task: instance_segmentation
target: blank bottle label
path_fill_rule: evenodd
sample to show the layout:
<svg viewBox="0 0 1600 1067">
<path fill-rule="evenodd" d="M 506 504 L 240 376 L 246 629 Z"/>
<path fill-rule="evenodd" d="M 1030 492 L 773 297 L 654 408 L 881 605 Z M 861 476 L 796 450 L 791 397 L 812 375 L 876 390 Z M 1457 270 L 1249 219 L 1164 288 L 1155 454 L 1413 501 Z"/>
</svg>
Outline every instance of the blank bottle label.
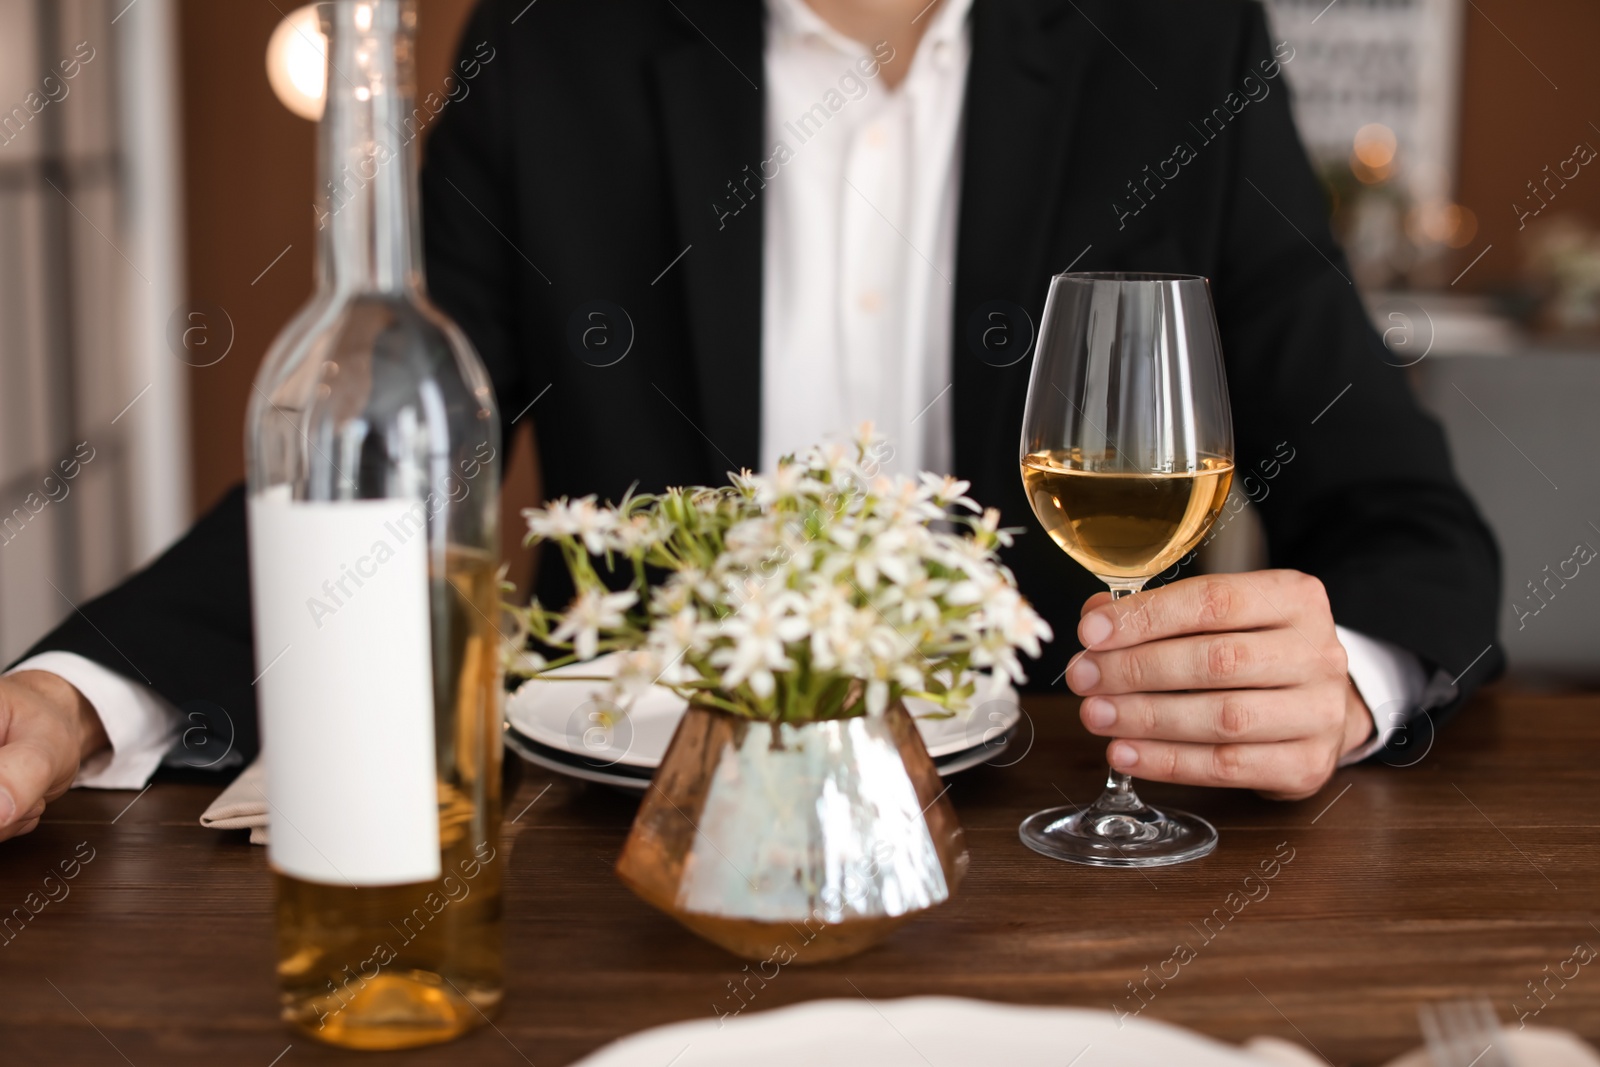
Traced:
<svg viewBox="0 0 1600 1067">
<path fill-rule="evenodd" d="M 267 768 L 271 863 L 280 872 L 309 881 L 336 885 L 381 886 L 433 880 L 441 874 L 436 776 L 425 513 L 421 504 L 397 499 L 329 503 L 293 502 L 270 490 L 251 499 L 249 513 L 258 700 Z"/>
</svg>

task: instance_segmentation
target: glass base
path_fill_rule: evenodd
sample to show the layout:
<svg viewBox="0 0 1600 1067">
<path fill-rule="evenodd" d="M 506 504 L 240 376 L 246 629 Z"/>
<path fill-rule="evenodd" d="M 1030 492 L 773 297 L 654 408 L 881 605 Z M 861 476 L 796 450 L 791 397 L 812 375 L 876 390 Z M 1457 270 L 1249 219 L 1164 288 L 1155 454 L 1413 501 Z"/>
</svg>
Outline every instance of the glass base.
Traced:
<svg viewBox="0 0 1600 1067">
<path fill-rule="evenodd" d="M 1187 812 L 1172 810 L 1163 812 L 1140 805 L 1133 811 L 1109 811 L 1100 803 L 1087 807 L 1071 806 L 1048 809 L 1031 815 L 1018 827 L 1021 841 L 1035 851 L 1058 860 L 1102 867 L 1153 867 L 1182 863 L 1203 857 L 1214 850 L 1219 840 L 1217 831 L 1207 820 Z"/>
</svg>

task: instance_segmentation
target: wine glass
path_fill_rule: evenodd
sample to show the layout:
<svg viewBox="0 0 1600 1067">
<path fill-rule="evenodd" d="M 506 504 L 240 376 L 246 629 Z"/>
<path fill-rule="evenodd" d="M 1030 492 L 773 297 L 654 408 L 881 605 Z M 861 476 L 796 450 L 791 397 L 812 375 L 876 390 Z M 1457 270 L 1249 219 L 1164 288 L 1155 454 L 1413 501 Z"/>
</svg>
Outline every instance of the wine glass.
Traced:
<svg viewBox="0 0 1600 1067">
<path fill-rule="evenodd" d="M 1048 534 L 1066 553 L 1106 583 L 1119 605 L 1149 580 L 1183 558 L 1207 532 L 1227 498 L 1233 475 L 1233 434 L 1222 356 L 1207 279 L 1198 276 L 1130 273 L 1066 273 L 1052 279 L 1032 368 L 1020 445 L 1021 472 L 1030 505 Z M 1088 807 L 1058 807 L 1033 814 L 1019 826 L 1021 840 L 1036 851 L 1061 860 L 1110 867 L 1162 866 L 1199 858 L 1214 850 L 1219 836 L 1212 824 L 1192 813 L 1154 810 L 1139 800 L 1128 775 L 1112 770 L 1101 797 Z"/>
</svg>

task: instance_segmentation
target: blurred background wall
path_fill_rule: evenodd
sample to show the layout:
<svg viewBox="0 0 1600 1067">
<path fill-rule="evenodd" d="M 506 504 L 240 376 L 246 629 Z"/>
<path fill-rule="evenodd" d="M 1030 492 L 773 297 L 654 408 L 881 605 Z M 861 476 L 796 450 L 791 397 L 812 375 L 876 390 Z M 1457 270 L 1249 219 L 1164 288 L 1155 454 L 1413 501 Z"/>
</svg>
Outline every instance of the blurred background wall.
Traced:
<svg viewBox="0 0 1600 1067">
<path fill-rule="evenodd" d="M 48 505 L 25 538 L 0 547 L 0 651 L 10 658 L 70 608 L 141 562 L 242 476 L 241 420 L 258 359 L 312 286 L 314 126 L 280 104 L 264 76 L 266 44 L 291 5 L 257 0 L 0 0 L 0 109 L 8 108 L 84 35 L 107 42 L 62 105 L 50 104 L 33 122 L 31 147 L 0 146 L 0 322 L 0 510 L 9 512 L 86 434 L 97 450 L 64 506 Z M 1542 566 L 1567 560 L 1586 520 L 1600 521 L 1592 461 L 1600 436 L 1587 412 L 1600 392 L 1600 318 L 1600 166 L 1585 166 L 1570 181 L 1546 182 L 1582 141 L 1600 147 L 1600 67 L 1591 56 L 1600 35 L 1600 4 L 1587 0 L 1269 0 L 1275 33 L 1297 47 L 1287 75 L 1375 321 L 1451 434 L 1462 475 L 1494 523 L 1508 554 L 1504 627 L 1516 667 L 1554 676 L 1600 678 L 1600 579 L 1572 582 L 1557 601 L 1527 599 Z M 419 93 L 442 88 L 473 0 L 419 0 Z M 505 511 L 509 517 L 538 494 L 526 439 L 512 458 Z M 71 275 L 54 304 L 28 279 Z M 528 562 L 514 551 L 517 521 L 507 521 L 507 551 L 524 577 Z M 165 333 L 174 315 L 188 331 L 175 347 Z M 119 410 L 148 382 L 158 383 L 113 424 Z M 54 174 L 72 205 L 40 180 Z"/>
</svg>

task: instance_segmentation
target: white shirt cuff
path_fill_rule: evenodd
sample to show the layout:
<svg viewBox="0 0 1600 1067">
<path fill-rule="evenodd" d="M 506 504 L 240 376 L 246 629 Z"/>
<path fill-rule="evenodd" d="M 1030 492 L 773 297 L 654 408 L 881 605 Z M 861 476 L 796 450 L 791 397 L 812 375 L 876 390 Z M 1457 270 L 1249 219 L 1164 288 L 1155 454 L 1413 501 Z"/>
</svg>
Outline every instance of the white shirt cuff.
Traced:
<svg viewBox="0 0 1600 1067">
<path fill-rule="evenodd" d="M 1366 759 L 1383 746 L 1390 733 L 1411 719 L 1419 711 L 1427 683 L 1427 673 L 1421 661 L 1415 654 L 1389 642 L 1368 636 L 1341 626 L 1336 626 L 1336 635 L 1346 652 L 1350 679 L 1365 702 L 1374 721 L 1374 731 L 1367 741 L 1342 757 L 1340 767 Z"/>
<path fill-rule="evenodd" d="M 94 755 L 82 763 L 73 784 L 77 787 L 112 789 L 139 789 L 145 786 L 176 739 L 182 712 L 149 688 L 75 653 L 52 651 L 38 654 L 16 665 L 9 673 L 36 669 L 58 675 L 78 689 L 94 709 L 103 724 L 112 747 Z"/>
</svg>

